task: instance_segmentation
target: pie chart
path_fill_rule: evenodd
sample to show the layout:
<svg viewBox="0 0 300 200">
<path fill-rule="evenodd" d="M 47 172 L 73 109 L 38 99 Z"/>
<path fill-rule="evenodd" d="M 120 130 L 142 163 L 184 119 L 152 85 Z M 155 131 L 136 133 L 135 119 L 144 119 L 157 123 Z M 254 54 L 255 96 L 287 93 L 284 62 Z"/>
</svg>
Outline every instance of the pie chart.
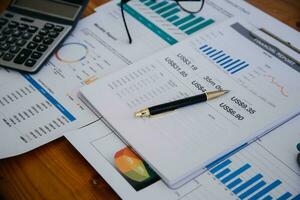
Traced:
<svg viewBox="0 0 300 200">
<path fill-rule="evenodd" d="M 60 61 L 64 63 L 74 63 L 79 62 L 85 59 L 88 53 L 88 49 L 87 46 L 81 43 L 73 42 L 69 43 L 67 43 L 63 44 L 57 52 L 56 51 L 55 57 Z"/>
</svg>

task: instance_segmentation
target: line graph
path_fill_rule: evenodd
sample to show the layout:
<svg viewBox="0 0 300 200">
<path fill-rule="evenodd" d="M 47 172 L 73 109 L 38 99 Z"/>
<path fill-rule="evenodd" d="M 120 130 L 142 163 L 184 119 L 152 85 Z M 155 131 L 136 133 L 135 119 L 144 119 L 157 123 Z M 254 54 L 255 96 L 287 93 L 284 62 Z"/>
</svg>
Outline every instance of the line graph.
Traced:
<svg viewBox="0 0 300 200">
<path fill-rule="evenodd" d="M 283 96 L 288 97 L 288 94 L 285 90 L 284 86 L 277 82 L 275 77 L 271 75 L 263 75 L 266 77 L 270 79 L 270 83 L 276 86 L 280 92 Z"/>
</svg>

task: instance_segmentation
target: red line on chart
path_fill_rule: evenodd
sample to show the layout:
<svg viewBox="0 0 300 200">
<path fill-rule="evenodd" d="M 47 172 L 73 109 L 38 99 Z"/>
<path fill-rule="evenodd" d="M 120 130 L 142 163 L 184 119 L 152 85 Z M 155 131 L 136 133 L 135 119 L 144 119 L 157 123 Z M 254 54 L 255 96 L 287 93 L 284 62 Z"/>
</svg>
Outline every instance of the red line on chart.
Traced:
<svg viewBox="0 0 300 200">
<path fill-rule="evenodd" d="M 265 75 L 266 77 L 271 78 L 271 83 L 275 85 L 279 90 L 282 95 L 286 97 L 288 97 L 288 93 L 284 90 L 284 86 L 283 86 L 277 82 L 276 83 L 276 78 L 270 75 Z"/>
</svg>

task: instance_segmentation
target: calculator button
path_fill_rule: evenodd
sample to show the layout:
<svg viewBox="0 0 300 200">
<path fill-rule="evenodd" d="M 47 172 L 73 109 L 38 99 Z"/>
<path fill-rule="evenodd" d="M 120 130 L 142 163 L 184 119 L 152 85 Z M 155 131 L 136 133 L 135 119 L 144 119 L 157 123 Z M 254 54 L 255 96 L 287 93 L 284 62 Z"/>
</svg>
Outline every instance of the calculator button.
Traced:
<svg viewBox="0 0 300 200">
<path fill-rule="evenodd" d="M 27 40 L 19 39 L 16 43 L 17 46 L 21 46 L 20 47 L 25 45 L 26 41 Z"/>
<path fill-rule="evenodd" d="M 38 29 L 38 28 L 34 26 L 30 26 L 27 31 L 31 33 L 35 33 Z"/>
<path fill-rule="evenodd" d="M 0 50 L 6 51 L 7 50 L 10 48 L 10 45 L 6 43 L 0 45 Z"/>
<path fill-rule="evenodd" d="M 36 63 L 36 61 L 32 59 L 28 59 L 25 63 L 25 66 L 31 67 L 35 65 L 34 64 Z"/>
<path fill-rule="evenodd" d="M 11 36 L 7 38 L 6 42 L 11 44 L 15 42 L 16 40 L 17 39 Z"/>
<path fill-rule="evenodd" d="M 0 25 L 4 25 L 9 21 L 7 19 L 1 18 L 0 19 Z"/>
<path fill-rule="evenodd" d="M 7 37 L 4 35 L 0 33 L 0 42 L 5 40 Z"/>
<path fill-rule="evenodd" d="M 29 18 L 21 17 L 20 20 L 31 23 L 35 22 L 34 21 L 34 20 Z"/>
<path fill-rule="evenodd" d="M 49 32 L 49 31 L 43 28 L 43 30 L 42 28 L 39 32 L 39 34 L 44 36 L 48 34 Z"/>
<path fill-rule="evenodd" d="M 21 33 L 19 30 L 14 30 L 12 33 L 13 36 L 18 37 L 22 34 Z"/>
<path fill-rule="evenodd" d="M 12 53 L 16 54 L 17 53 L 20 51 L 20 47 L 14 46 L 12 46 L 9 51 Z"/>
<path fill-rule="evenodd" d="M 14 60 L 14 62 L 18 64 L 22 64 L 30 55 L 32 51 L 28 49 L 22 49 L 20 53 L 18 55 Z"/>
<path fill-rule="evenodd" d="M 43 39 L 43 37 L 39 35 L 36 35 L 33 39 L 34 42 L 41 42 Z"/>
<path fill-rule="evenodd" d="M 46 23 L 44 26 L 45 29 L 49 29 L 48 30 L 53 28 L 54 26 L 54 25 L 50 23 Z"/>
<path fill-rule="evenodd" d="M 9 18 L 13 18 L 15 16 L 9 13 L 6 13 L 5 16 Z"/>
<path fill-rule="evenodd" d="M 31 42 L 27 45 L 27 48 L 31 49 L 35 49 L 38 45 L 37 43 Z"/>
<path fill-rule="evenodd" d="M 3 56 L 3 60 L 7 61 L 11 61 L 13 59 L 14 55 L 10 53 L 7 53 Z"/>
<path fill-rule="evenodd" d="M 43 42 L 44 44 L 49 45 L 53 43 L 51 42 L 55 41 L 51 38 L 45 38 Z"/>
<path fill-rule="evenodd" d="M 59 33 L 55 32 L 54 33 L 53 31 L 49 33 L 49 37 L 56 38 L 57 37 Z"/>
<path fill-rule="evenodd" d="M 23 32 L 22 38 L 28 40 L 26 39 L 30 39 L 32 36 L 32 34 L 27 32 L 26 32 L 24 34 Z"/>
<path fill-rule="evenodd" d="M 25 30 L 29 27 L 28 26 L 27 24 L 19 24 L 18 28 L 20 29 L 18 30 Z"/>
<path fill-rule="evenodd" d="M 9 21 L 8 27 L 12 28 L 16 28 L 19 24 L 19 23 L 15 21 L 11 21 L 10 23 Z"/>
<path fill-rule="evenodd" d="M 12 29 L 11 29 L 7 27 L 1 32 L 7 35 L 12 33 Z"/>
<path fill-rule="evenodd" d="M 54 31 L 60 32 L 65 28 L 63 27 L 58 25 L 54 27 Z"/>
<path fill-rule="evenodd" d="M 48 46 L 44 45 L 39 45 L 37 49 L 39 51 L 43 52 L 47 50 Z"/>
<path fill-rule="evenodd" d="M 42 53 L 38 52 L 33 52 L 31 56 L 31 58 L 35 59 L 39 59 L 42 55 Z"/>
</svg>

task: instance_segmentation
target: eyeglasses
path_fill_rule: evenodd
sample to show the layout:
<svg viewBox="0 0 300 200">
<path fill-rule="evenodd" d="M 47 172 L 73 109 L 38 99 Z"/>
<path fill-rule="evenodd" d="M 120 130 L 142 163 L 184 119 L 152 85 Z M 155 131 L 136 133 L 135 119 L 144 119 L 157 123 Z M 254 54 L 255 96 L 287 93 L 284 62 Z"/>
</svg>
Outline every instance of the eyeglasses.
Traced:
<svg viewBox="0 0 300 200">
<path fill-rule="evenodd" d="M 174 0 L 180 8 L 184 11 L 188 13 L 193 14 L 197 13 L 201 11 L 204 5 L 205 0 Z M 131 0 L 121 0 L 120 4 L 122 17 L 125 28 L 129 41 L 130 45 L 132 43 L 132 39 L 126 22 L 124 12 L 124 4 L 128 3 Z M 154 1 L 156 0 L 152 0 L 150 1 Z"/>
</svg>

